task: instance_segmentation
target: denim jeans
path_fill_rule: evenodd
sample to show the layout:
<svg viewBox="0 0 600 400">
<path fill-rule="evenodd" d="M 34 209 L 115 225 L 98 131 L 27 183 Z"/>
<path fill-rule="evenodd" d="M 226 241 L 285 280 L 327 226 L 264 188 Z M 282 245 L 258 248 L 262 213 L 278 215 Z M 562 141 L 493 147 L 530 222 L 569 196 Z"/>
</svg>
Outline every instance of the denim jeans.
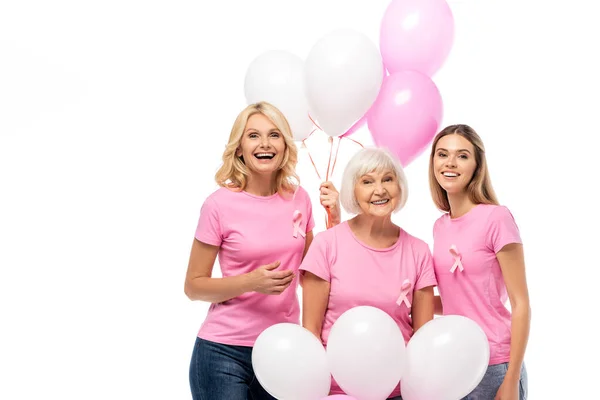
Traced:
<svg viewBox="0 0 600 400">
<path fill-rule="evenodd" d="M 276 400 L 264 390 L 255 377 L 251 361 L 252 347 L 227 345 L 196 338 L 189 373 L 190 386 L 193 400 Z"/>
<path fill-rule="evenodd" d="M 508 363 L 501 363 L 503 364 L 489 365 L 482 380 L 476 388 L 468 395 L 461 400 L 492 400 L 494 399 L 499 388 L 503 381 L 508 369 Z M 524 363 L 520 371 L 519 389 L 519 400 L 527 400 L 528 387 L 527 372 Z"/>
</svg>

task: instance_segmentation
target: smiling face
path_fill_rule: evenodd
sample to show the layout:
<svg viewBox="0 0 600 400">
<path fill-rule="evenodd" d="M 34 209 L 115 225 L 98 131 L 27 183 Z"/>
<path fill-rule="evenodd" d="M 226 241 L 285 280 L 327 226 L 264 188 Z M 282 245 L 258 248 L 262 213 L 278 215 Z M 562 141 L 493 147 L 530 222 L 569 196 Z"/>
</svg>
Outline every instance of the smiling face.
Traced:
<svg viewBox="0 0 600 400">
<path fill-rule="evenodd" d="M 460 193 L 464 191 L 470 183 L 477 166 L 474 145 L 462 136 L 457 134 L 450 134 L 443 137 L 437 142 L 433 159 L 433 170 L 437 181 L 442 188 L 449 194 Z"/>
<path fill-rule="evenodd" d="M 280 168 L 285 152 L 286 145 L 282 134 L 276 126 L 263 114 L 257 113 L 248 118 L 240 143 L 235 156 L 242 157 L 245 164 L 252 173 L 263 175 L 266 174 L 273 174 Z"/>
<path fill-rule="evenodd" d="M 363 214 L 378 217 L 388 217 L 396 208 L 400 199 L 400 188 L 398 180 L 393 170 L 389 169 L 384 169 L 380 171 L 374 171 L 361 176 L 357 181 L 354 188 L 354 194 L 357 202 Z"/>
</svg>

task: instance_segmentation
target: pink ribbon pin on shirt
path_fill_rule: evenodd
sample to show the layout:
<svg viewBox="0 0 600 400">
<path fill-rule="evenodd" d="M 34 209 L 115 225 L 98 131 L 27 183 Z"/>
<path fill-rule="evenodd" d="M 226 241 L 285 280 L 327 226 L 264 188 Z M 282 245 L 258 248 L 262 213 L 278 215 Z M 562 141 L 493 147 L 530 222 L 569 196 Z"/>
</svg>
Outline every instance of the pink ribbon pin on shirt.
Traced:
<svg viewBox="0 0 600 400">
<path fill-rule="evenodd" d="M 457 268 L 458 268 L 460 272 L 464 271 L 464 268 L 461 261 L 461 256 L 457 249 L 456 245 L 452 245 L 449 250 L 455 261 L 453 265 L 450 270 L 451 273 L 454 273 Z"/>
<path fill-rule="evenodd" d="M 300 225 L 302 221 L 302 215 L 300 211 L 299 210 L 295 210 L 293 216 L 293 238 L 297 238 L 299 233 L 302 237 L 305 237 L 305 233 L 300 229 Z"/>
<path fill-rule="evenodd" d="M 401 289 L 401 293 L 397 301 L 396 300 L 396 304 L 400 306 L 403 303 L 405 303 L 406 307 L 409 308 L 411 307 L 411 303 L 408 299 L 408 295 L 410 292 L 412 288 L 412 283 L 407 279 L 405 279 L 402 284 Z"/>
</svg>

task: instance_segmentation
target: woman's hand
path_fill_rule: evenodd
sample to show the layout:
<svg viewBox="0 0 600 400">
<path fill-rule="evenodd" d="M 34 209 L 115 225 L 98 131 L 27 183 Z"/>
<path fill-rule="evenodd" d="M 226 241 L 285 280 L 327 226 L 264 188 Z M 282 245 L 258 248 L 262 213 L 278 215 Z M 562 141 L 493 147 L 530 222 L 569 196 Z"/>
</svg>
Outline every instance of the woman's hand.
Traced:
<svg viewBox="0 0 600 400">
<path fill-rule="evenodd" d="M 496 395 L 494 400 L 519 400 L 519 380 L 514 381 L 508 380 L 505 378 L 498 391 Z"/>
<path fill-rule="evenodd" d="M 331 220 L 329 221 L 332 226 L 338 225 L 341 221 L 341 212 L 339 198 L 339 193 L 331 181 L 326 181 L 321 184 L 320 189 L 320 201 L 322 206 L 328 210 L 328 215 Z"/>
<path fill-rule="evenodd" d="M 274 271 L 280 266 L 280 260 L 266 265 L 263 265 L 251 272 L 247 274 L 249 281 L 249 285 L 252 291 L 270 295 L 278 295 L 280 294 L 289 287 L 295 275 L 291 270 Z"/>
</svg>

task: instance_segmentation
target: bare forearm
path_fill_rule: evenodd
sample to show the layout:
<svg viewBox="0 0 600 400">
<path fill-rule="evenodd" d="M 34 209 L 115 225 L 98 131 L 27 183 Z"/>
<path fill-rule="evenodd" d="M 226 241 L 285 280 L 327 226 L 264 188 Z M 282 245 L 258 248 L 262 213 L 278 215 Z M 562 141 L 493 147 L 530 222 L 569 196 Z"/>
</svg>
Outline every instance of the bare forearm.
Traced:
<svg viewBox="0 0 600 400">
<path fill-rule="evenodd" d="M 315 321 L 306 321 L 303 317 L 303 327 L 312 333 L 321 341 L 322 324 Z"/>
<path fill-rule="evenodd" d="M 330 284 L 307 271 L 304 275 L 303 300 L 302 326 L 314 334 L 321 341 L 322 327 L 328 303 Z"/>
<path fill-rule="evenodd" d="M 437 315 L 443 315 L 443 308 L 441 300 L 441 298 L 438 294 L 438 296 L 434 296 L 434 314 Z"/>
<path fill-rule="evenodd" d="M 508 370 L 506 376 L 513 379 L 518 380 L 520 375 L 520 371 L 524 358 L 525 351 L 528 340 L 530 327 L 530 321 L 531 313 L 529 304 L 517 305 L 512 311 L 511 326 L 511 336 L 510 357 Z"/>
<path fill-rule="evenodd" d="M 418 290 L 414 292 L 413 297 L 412 314 L 411 314 L 414 333 L 425 324 L 433 319 L 434 315 L 434 298 L 433 287 L 429 286 Z"/>
<path fill-rule="evenodd" d="M 323 306 L 318 302 L 312 304 L 308 304 L 303 298 L 303 303 L 302 326 L 315 335 L 320 341 L 321 339 L 322 328 L 325 311 L 326 306 Z"/>
<path fill-rule="evenodd" d="M 415 332 L 428 322 L 432 320 L 433 318 L 433 308 L 431 308 L 431 313 L 426 312 L 412 313 L 416 315 L 413 318 L 413 331 Z"/>
<path fill-rule="evenodd" d="M 191 280 L 185 286 L 185 294 L 192 300 L 198 300 L 213 303 L 221 303 L 241 295 L 242 294 L 253 290 L 249 277 L 245 274 L 243 275 L 220 278 L 202 277 L 198 277 Z"/>
</svg>

